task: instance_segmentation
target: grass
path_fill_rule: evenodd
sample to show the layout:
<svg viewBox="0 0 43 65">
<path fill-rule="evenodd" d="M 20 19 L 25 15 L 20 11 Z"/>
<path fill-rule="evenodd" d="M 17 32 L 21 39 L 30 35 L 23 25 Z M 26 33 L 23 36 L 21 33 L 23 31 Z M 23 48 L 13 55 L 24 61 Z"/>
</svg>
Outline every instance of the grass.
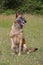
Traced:
<svg viewBox="0 0 43 65">
<path fill-rule="evenodd" d="M 9 16 L 4 15 L 0 15 L 0 65 L 43 65 L 43 16 L 37 15 L 30 15 L 26 14 L 25 16 L 27 20 L 27 22 L 24 28 L 24 33 L 26 40 L 27 43 L 29 48 L 32 48 L 37 47 L 38 49 L 38 51 L 30 53 L 29 55 L 25 54 L 20 54 L 22 55 L 18 57 L 17 55 L 13 55 L 11 54 L 12 52 L 10 46 L 11 44 L 9 35 L 12 24 L 15 18 L 15 16 L 13 15 L 7 15 Z"/>
</svg>

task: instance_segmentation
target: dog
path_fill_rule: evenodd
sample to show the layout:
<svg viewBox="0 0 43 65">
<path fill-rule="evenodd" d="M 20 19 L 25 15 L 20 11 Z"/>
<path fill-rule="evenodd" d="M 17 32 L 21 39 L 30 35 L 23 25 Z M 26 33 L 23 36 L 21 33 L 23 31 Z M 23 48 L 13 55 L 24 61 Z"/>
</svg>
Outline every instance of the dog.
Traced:
<svg viewBox="0 0 43 65">
<path fill-rule="evenodd" d="M 25 40 L 23 32 L 23 28 L 26 22 L 27 22 L 23 16 L 23 15 L 17 12 L 16 14 L 16 18 L 14 22 L 13 23 L 12 28 L 10 34 L 11 44 L 11 48 L 13 52 L 17 52 L 19 56 L 21 53 L 21 51 L 26 52 L 28 54 L 33 51 L 37 50 L 37 48 L 33 48 L 32 50 L 29 49 Z"/>
<path fill-rule="evenodd" d="M 21 49 L 22 51 L 24 47 L 25 49 L 25 50 L 29 55 L 29 50 L 26 43 L 25 44 L 25 40 L 23 32 L 23 28 L 26 22 L 26 21 L 22 14 L 18 13 L 16 13 L 16 19 L 13 24 L 12 27 L 10 34 L 11 42 L 11 48 L 13 51 L 14 52 L 15 52 L 17 47 L 18 49 L 18 55 L 22 54 L 21 53 Z"/>
</svg>

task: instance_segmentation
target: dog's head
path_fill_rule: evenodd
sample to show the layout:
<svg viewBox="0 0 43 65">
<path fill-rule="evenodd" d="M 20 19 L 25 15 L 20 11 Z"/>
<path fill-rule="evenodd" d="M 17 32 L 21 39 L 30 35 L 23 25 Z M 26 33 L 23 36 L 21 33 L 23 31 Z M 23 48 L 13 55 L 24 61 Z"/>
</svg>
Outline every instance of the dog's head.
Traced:
<svg viewBox="0 0 43 65">
<path fill-rule="evenodd" d="M 16 14 L 18 24 L 22 27 L 25 25 L 26 21 L 26 20 L 23 16 L 22 14 Z"/>
</svg>

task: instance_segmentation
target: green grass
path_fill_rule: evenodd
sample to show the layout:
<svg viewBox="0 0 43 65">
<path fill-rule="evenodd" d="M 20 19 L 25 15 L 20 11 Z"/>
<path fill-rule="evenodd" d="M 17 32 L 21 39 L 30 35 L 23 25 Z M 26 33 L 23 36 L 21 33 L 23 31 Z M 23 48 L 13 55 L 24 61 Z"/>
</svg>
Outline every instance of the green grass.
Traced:
<svg viewBox="0 0 43 65">
<path fill-rule="evenodd" d="M 39 49 L 35 52 L 33 52 L 28 55 L 26 54 L 21 54 L 21 56 L 13 55 L 12 56 L 12 52 L 10 46 L 11 44 L 9 35 L 12 24 L 15 18 L 14 15 L 7 15 L 9 16 L 4 15 L 0 15 L 0 65 L 43 65 L 43 16 L 37 15 L 28 15 L 26 14 L 25 16 L 27 20 L 27 22 L 24 28 L 24 33 L 26 40 L 27 43 L 29 48 L 33 48 L 36 47 Z"/>
</svg>

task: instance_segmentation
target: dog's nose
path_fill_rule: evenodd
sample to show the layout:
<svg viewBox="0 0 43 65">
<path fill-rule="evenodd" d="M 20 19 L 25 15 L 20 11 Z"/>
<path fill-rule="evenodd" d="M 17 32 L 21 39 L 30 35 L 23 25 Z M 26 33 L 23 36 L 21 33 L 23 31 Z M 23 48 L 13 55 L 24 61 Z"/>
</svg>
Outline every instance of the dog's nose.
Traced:
<svg viewBox="0 0 43 65">
<path fill-rule="evenodd" d="M 26 23 L 27 23 L 26 19 L 25 22 Z"/>
</svg>

